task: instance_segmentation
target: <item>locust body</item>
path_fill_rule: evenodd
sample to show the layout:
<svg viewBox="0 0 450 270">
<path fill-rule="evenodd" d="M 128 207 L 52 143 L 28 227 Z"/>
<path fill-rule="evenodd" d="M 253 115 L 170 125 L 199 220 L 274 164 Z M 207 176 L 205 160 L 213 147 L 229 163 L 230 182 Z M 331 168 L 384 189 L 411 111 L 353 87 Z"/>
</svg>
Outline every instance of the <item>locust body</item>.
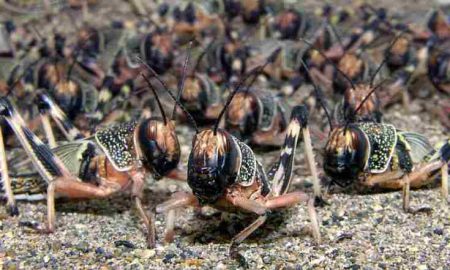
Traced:
<svg viewBox="0 0 450 270">
<path fill-rule="evenodd" d="M 288 113 L 288 108 L 280 98 L 268 91 L 250 89 L 247 91 L 242 91 L 237 93 L 233 101 L 230 105 L 225 118 L 225 129 L 243 141 L 253 145 L 266 146 L 276 145 L 281 146 L 285 133 L 288 124 L 288 120 L 286 116 Z"/>
<path fill-rule="evenodd" d="M 97 131 L 91 140 L 84 139 L 61 145 L 52 150 L 46 145 L 26 127 L 23 120 L 7 98 L 3 97 L 0 101 L 0 114 L 14 131 L 41 178 L 41 182 L 20 183 L 12 179 L 6 174 L 7 170 L 6 159 L 2 164 L 2 185 L 10 207 L 15 208 L 14 195 L 15 190 L 22 193 L 17 196 L 25 198 L 38 198 L 42 191 L 39 187 L 46 187 L 46 194 L 48 210 L 46 228 L 38 227 L 40 231 L 53 232 L 55 228 L 55 217 L 54 200 L 56 195 L 72 198 L 103 198 L 125 190 L 129 190 L 147 230 L 147 244 L 154 247 L 155 241 L 154 225 L 151 217 L 143 210 L 142 202 L 145 177 L 150 172 L 157 180 L 175 170 L 175 178 L 184 178 L 183 173 L 178 174 L 176 169 L 180 158 L 180 149 L 173 123 L 166 118 L 160 103 L 162 118 L 152 118 L 137 122 L 128 122 Z M 3 143 L 1 151 L 5 157 L 5 149 Z"/>
<path fill-rule="evenodd" d="M 338 127 L 332 130 L 330 137 L 325 147 L 324 162 L 324 171 L 336 183 L 342 186 L 347 186 L 353 183 L 372 188 L 378 187 L 384 189 L 404 189 L 403 206 L 406 211 L 410 211 L 409 202 L 409 187 L 418 188 L 430 183 L 435 173 L 441 170 L 443 196 L 447 199 L 448 195 L 447 181 L 448 177 L 446 172 L 449 159 L 450 144 L 446 142 L 438 149 L 434 149 L 425 137 L 415 133 L 397 130 L 393 125 L 381 123 L 368 122 L 352 123 L 345 127 Z"/>
</svg>

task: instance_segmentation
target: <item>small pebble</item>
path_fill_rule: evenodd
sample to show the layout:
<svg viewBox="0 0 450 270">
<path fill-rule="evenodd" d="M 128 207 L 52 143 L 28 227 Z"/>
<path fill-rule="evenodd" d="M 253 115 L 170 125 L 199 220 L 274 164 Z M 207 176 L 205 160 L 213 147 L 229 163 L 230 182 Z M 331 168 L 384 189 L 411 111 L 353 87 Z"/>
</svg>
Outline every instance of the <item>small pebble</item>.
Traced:
<svg viewBox="0 0 450 270">
<path fill-rule="evenodd" d="M 441 228 L 436 228 L 433 230 L 434 234 L 439 235 L 443 235 L 444 233 L 443 229 Z"/>
<path fill-rule="evenodd" d="M 134 249 L 135 247 L 135 245 L 129 241 L 125 240 L 118 240 L 114 242 L 115 246 L 118 247 L 123 246 L 127 248 Z"/>
</svg>

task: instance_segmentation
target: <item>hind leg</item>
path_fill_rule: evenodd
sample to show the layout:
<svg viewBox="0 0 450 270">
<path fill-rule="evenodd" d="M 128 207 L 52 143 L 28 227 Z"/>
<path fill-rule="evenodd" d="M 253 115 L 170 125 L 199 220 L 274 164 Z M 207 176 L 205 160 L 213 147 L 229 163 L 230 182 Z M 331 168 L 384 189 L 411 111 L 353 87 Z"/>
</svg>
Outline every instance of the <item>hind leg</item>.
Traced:
<svg viewBox="0 0 450 270">
<path fill-rule="evenodd" d="M 448 163 L 445 163 L 441 168 L 441 193 L 444 198 L 447 202 L 450 202 L 448 186 L 448 173 L 449 175 L 448 167 Z"/>
<path fill-rule="evenodd" d="M 11 186 L 11 181 L 9 175 L 8 167 L 7 162 L 7 158 L 5 146 L 4 142 L 4 138 L 2 132 L 1 125 L 0 128 L 0 144 L 1 174 L 1 178 L 7 201 L 7 210 L 10 216 L 15 216 L 19 215 L 19 213 L 14 196 Z"/>
</svg>

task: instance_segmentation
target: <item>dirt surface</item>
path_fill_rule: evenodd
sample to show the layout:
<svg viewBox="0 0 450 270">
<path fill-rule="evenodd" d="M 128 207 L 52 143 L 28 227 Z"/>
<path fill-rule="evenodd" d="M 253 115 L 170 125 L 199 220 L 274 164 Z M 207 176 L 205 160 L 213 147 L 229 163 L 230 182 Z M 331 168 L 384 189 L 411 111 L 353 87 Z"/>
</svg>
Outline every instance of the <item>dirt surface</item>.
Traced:
<svg viewBox="0 0 450 270">
<path fill-rule="evenodd" d="M 43 221 L 46 217 L 46 206 L 44 202 L 19 202 L 20 217 L 11 218 L 7 215 L 4 207 L 0 207 L 0 269 L 197 269 L 232 269 L 248 267 L 252 269 L 419 269 L 450 269 L 450 213 L 449 206 L 437 188 L 412 192 L 412 206 L 427 205 L 433 209 L 432 213 L 408 214 L 402 210 L 401 192 L 365 195 L 350 193 L 326 194 L 325 199 L 330 204 L 317 209 L 321 224 L 322 244 L 316 244 L 310 235 L 306 207 L 302 205 L 272 215 L 267 223 L 239 247 L 245 261 L 239 262 L 228 257 L 229 240 L 252 219 L 238 220 L 233 215 L 222 219 L 219 213 L 207 209 L 201 214 L 190 210 L 178 213 L 175 243 L 163 245 L 164 217 L 157 215 L 158 243 L 156 249 L 146 249 L 143 224 L 137 215 L 129 196 L 122 194 L 106 200 L 76 201 L 57 201 L 57 231 L 49 235 L 38 234 L 19 224 L 31 221 Z M 400 104 L 387 108 L 384 121 L 392 123 L 399 128 L 425 134 L 434 144 L 448 136 L 436 117 L 423 111 L 424 103 L 436 101 L 414 99 L 406 112 Z M 176 190 L 188 190 L 187 185 L 167 180 L 155 183 L 150 180 L 145 195 L 145 204 L 148 210 L 167 199 Z M 133 16 L 128 2 L 115 1 L 105 1 L 90 11 L 96 24 L 105 24 L 105 18 L 117 19 Z M 431 7 L 430 1 L 383 1 L 376 3 L 406 16 L 419 17 Z M 293 189 L 309 189 L 309 174 L 304 163 L 302 151 L 297 152 Z M 193 131 L 182 125 L 178 127 L 185 162 Z M 278 151 L 258 155 L 266 166 L 275 161 Z M 305 1 L 304 8 L 309 11 L 318 5 L 320 1 Z M 62 15 L 60 28 L 69 27 L 69 20 Z M 10 17 L 10 13 L 2 11 L 0 15 L 2 19 Z M 352 1 L 336 1 L 344 5 Z"/>
</svg>

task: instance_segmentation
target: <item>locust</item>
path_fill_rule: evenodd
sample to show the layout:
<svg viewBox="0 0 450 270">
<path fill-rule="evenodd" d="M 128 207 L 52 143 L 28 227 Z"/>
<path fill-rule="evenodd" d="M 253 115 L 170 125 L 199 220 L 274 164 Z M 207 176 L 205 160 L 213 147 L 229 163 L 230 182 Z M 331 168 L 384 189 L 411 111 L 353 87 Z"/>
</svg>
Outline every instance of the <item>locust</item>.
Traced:
<svg viewBox="0 0 450 270">
<path fill-rule="evenodd" d="M 39 174 L 41 181 L 32 181 L 28 178 L 9 178 L 4 143 L 0 140 L 0 153 L 2 157 L 2 171 L 1 186 L 10 208 L 16 209 L 14 189 L 26 194 L 17 194 L 18 197 L 40 199 L 44 198 L 42 187 L 44 187 L 47 204 L 47 220 L 45 224 L 36 224 L 35 229 L 41 232 L 49 233 L 54 232 L 56 220 L 55 209 L 55 196 L 62 196 L 72 198 L 104 198 L 116 193 L 130 190 L 132 198 L 146 228 L 148 247 L 155 247 L 155 229 L 153 217 L 145 211 L 142 202 L 146 175 L 150 174 L 156 179 L 168 176 L 177 179 L 186 179 L 185 172 L 177 168 L 180 158 L 180 148 L 174 124 L 166 115 L 153 85 L 147 75 L 141 74 L 155 96 L 161 113 L 161 117 L 152 117 L 138 122 L 134 121 L 118 124 L 99 130 L 91 137 L 67 143 L 52 149 L 44 143 L 26 126 L 25 122 L 7 97 L 0 98 L 0 116 L 13 130 Z M 20 179 L 29 181 L 25 183 L 15 181 Z M 183 82 L 178 90 L 182 92 Z"/>
<path fill-rule="evenodd" d="M 320 233 L 318 221 L 314 206 L 315 198 L 299 191 L 289 192 L 291 183 L 294 158 L 299 137 L 302 136 L 305 142 L 306 153 L 309 157 L 310 166 L 316 166 L 311 155 L 312 149 L 309 139 L 308 121 L 308 113 L 305 106 L 298 106 L 293 109 L 279 160 L 267 172 L 255 156 L 253 150 L 246 144 L 224 129 L 219 128 L 219 124 L 229 105 L 239 91 L 242 81 L 245 81 L 247 76 L 261 72 L 260 65 L 257 68 L 249 72 L 236 87 L 229 97 L 215 124 L 212 128 L 206 128 L 201 131 L 197 129 L 192 142 L 192 149 L 189 157 L 187 182 L 193 193 L 183 192 L 175 193 L 171 199 L 157 206 L 156 211 L 160 213 L 166 213 L 168 217 L 166 221 L 166 239 L 173 239 L 174 231 L 175 211 L 180 208 L 209 205 L 221 211 L 252 214 L 257 216 L 256 220 L 231 239 L 230 252 L 231 257 L 239 257 L 238 245 L 263 224 L 266 220 L 270 211 L 292 206 L 303 202 L 307 204 L 315 241 L 320 242 Z M 269 62 L 275 57 L 271 56 L 268 60 Z"/>
</svg>

